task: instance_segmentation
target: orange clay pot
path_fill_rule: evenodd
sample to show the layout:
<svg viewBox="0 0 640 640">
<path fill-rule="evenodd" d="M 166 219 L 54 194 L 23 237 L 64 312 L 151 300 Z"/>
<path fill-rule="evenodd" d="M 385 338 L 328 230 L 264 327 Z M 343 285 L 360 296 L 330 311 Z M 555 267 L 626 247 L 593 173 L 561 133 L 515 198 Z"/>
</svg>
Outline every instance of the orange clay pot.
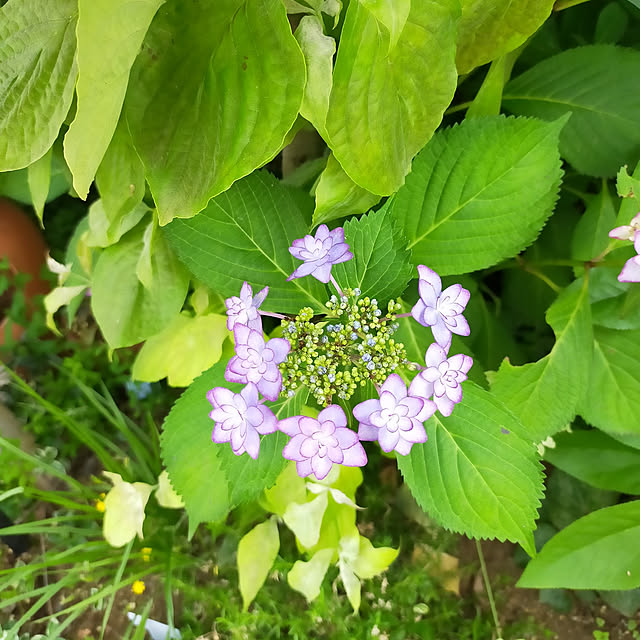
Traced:
<svg viewBox="0 0 640 640">
<path fill-rule="evenodd" d="M 38 294 L 46 294 L 49 290 L 49 284 L 39 276 L 44 264 L 46 263 L 47 247 L 41 233 L 28 216 L 11 201 L 0 197 L 0 260 L 8 259 L 11 274 L 25 273 L 31 276 L 26 284 L 24 292 L 28 309 L 33 297 Z M 0 305 L 0 347 L 5 343 L 5 327 L 8 320 L 4 316 Z M 12 328 L 13 339 L 18 339 L 25 329 L 13 323 Z M 3 298 L 10 296 L 12 292 L 10 288 Z M 10 304 L 10 300 L 4 299 L 5 304 Z"/>
</svg>

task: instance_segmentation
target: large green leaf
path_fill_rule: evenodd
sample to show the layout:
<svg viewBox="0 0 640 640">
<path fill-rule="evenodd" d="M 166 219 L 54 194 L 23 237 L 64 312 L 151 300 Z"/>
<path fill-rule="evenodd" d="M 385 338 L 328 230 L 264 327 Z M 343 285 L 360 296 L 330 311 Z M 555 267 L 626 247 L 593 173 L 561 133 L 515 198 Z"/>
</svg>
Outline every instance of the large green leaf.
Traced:
<svg viewBox="0 0 640 640">
<path fill-rule="evenodd" d="M 556 336 L 556 341 L 550 353 L 540 360 L 520 366 L 513 366 L 506 359 L 492 380 L 491 391 L 521 419 L 533 438 L 540 441 L 566 426 L 575 416 L 580 398 L 585 394 L 589 381 L 589 373 L 592 357 L 591 349 L 592 331 L 587 281 L 580 280 L 563 291 L 547 312 L 546 317 Z"/>
<path fill-rule="evenodd" d="M 402 294 L 412 276 L 414 269 L 411 263 L 411 253 L 406 247 L 406 240 L 387 209 L 384 208 L 376 212 L 372 212 L 365 216 L 347 221 L 344 226 L 345 240 L 354 255 L 352 260 L 334 266 L 333 273 L 338 283 L 343 287 L 360 288 L 363 294 L 372 298 L 376 298 L 382 303 Z"/>
<path fill-rule="evenodd" d="M 635 501 L 598 510 L 577 520 L 552 538 L 529 564 L 517 586 L 528 588 L 559 588 L 616 590 L 636 588 L 640 586 L 640 546 L 637 542 L 640 535 L 640 501 Z"/>
<path fill-rule="evenodd" d="M 150 28 L 141 53 L 133 68 L 126 109 L 135 145 L 142 159 L 159 212 L 161 225 L 176 217 L 190 217 L 205 208 L 210 198 L 226 190 L 233 182 L 269 161 L 279 150 L 298 113 L 305 83 L 305 65 L 301 51 L 293 36 L 281 0 L 170 0 L 159 11 Z"/>
<path fill-rule="evenodd" d="M 456 406 L 452 415 L 443 419 L 438 413 L 425 423 L 429 440 L 424 444 L 414 445 L 409 456 L 398 456 L 398 465 L 412 493 L 422 508 L 448 529 L 478 538 L 508 539 L 521 544 L 530 554 L 534 554 L 532 533 L 542 492 L 542 468 L 537 459 L 535 450 L 522 425 L 494 396 L 472 383 L 463 383 L 464 394 L 462 402 Z"/>
<path fill-rule="evenodd" d="M 491 61 L 523 44 L 545 21 L 551 13 L 555 0 L 521 0 L 517 2 L 510 0 L 462 0 L 462 14 L 458 31 L 458 43 L 456 60 L 459 74 L 466 74 L 475 67 Z"/>
<path fill-rule="evenodd" d="M 640 157 L 640 93 L 628 89 L 629 78 L 640 76 L 640 52 L 610 45 L 591 45 L 569 50 L 544 60 L 510 82 L 504 91 L 504 105 L 510 112 L 554 120 L 567 113 L 573 114 L 560 135 L 560 152 L 579 172 L 597 176 L 614 176 L 623 163 L 634 165 Z"/>
<path fill-rule="evenodd" d="M 77 100 L 76 115 L 65 137 L 65 157 L 73 175 L 75 191 L 85 199 L 92 181 L 108 146 L 117 124 L 127 88 L 131 68 L 153 17 L 164 0 L 78 0 L 77 44 L 78 79 L 76 88 Z"/>
<path fill-rule="evenodd" d="M 425 264 L 442 275 L 464 273 L 489 266 L 520 251 L 534 240 L 553 209 L 562 173 L 557 148 L 559 133 L 564 121 L 549 124 L 534 119 L 494 117 L 474 119 L 436 134 L 415 159 L 406 183 L 391 200 L 390 209 L 403 228 L 413 254 L 414 264 Z"/>
<path fill-rule="evenodd" d="M 607 247 L 609 243 L 608 233 L 616 224 L 616 211 L 612 197 L 604 180 L 600 193 L 590 198 L 586 209 L 575 228 L 572 238 L 572 259 L 588 261 L 600 255 Z"/>
<path fill-rule="evenodd" d="M 376 194 L 387 195 L 396 191 L 403 182 L 413 156 L 429 139 L 439 124 L 456 88 L 455 41 L 458 6 L 449 0 L 423 0 L 419 2 L 404 0 L 363 1 L 356 0 L 348 4 L 333 75 L 333 83 L 326 123 L 329 145 L 346 173 L 360 186 Z"/>
<path fill-rule="evenodd" d="M 0 126 L 0 172 L 26 167 L 46 153 L 54 142 L 71 104 L 77 74 L 75 29 L 78 9 L 76 0 L 59 0 L 44 3 L 40 0 L 14 0 L 0 8 Z"/>
<path fill-rule="evenodd" d="M 593 324 L 613 329 L 640 329 L 640 288 L 634 283 L 627 283 L 619 282 L 617 278 L 620 272 L 620 266 L 601 266 L 590 271 L 590 297 L 592 308 L 592 316 Z"/>
<path fill-rule="evenodd" d="M 578 406 L 578 412 L 586 421 L 602 430 L 615 433 L 640 434 L 640 424 L 638 420 L 638 400 L 640 396 L 640 330 L 624 331 L 595 327 L 594 332 L 593 360 L 589 362 L 590 376 L 588 389 Z"/>
<path fill-rule="evenodd" d="M 326 288 L 313 278 L 309 277 L 285 281 L 300 263 L 291 256 L 289 249 L 294 239 L 303 237 L 308 231 L 311 216 L 300 208 L 301 199 L 295 197 L 296 192 L 283 186 L 268 173 L 255 173 L 237 182 L 228 190 L 213 199 L 205 210 L 191 220 L 175 220 L 166 228 L 166 232 L 178 255 L 197 278 L 223 296 L 237 295 L 244 281 L 248 281 L 254 288 L 254 293 L 266 285 L 270 286 L 269 294 L 261 308 L 282 312 L 296 312 L 303 306 L 307 305 L 321 312 L 327 299 Z"/>
</svg>

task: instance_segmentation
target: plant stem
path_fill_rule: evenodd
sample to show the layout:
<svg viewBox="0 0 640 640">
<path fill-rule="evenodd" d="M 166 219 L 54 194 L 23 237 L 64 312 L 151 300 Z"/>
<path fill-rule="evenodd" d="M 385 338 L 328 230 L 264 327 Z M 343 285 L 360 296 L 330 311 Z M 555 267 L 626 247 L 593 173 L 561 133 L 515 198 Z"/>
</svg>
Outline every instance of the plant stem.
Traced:
<svg viewBox="0 0 640 640">
<path fill-rule="evenodd" d="M 272 312 L 268 312 L 260 310 L 259 313 L 260 315 L 272 317 L 279 319 L 285 319 L 288 317 L 282 314 Z"/>
<path fill-rule="evenodd" d="M 344 297 L 343 296 L 343 293 L 341 289 L 335 279 L 333 275 L 331 275 L 330 278 L 332 283 L 336 289 L 337 292 L 340 298 Z"/>
<path fill-rule="evenodd" d="M 492 590 L 486 567 L 484 556 L 481 546 L 480 541 L 476 539 L 475 542 L 480 564 L 486 591 L 488 597 L 496 631 L 498 638 L 502 638 L 502 632 L 496 608 Z"/>
<path fill-rule="evenodd" d="M 553 7 L 553 11 L 555 12 L 559 11 L 579 5 L 590 0 L 557 0 Z"/>
</svg>

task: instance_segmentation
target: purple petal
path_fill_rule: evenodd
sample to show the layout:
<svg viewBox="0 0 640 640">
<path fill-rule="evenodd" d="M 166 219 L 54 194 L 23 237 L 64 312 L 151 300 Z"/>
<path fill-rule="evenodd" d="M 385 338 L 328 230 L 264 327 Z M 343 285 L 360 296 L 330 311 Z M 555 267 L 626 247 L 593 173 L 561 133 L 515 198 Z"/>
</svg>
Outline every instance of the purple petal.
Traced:
<svg viewBox="0 0 640 640">
<path fill-rule="evenodd" d="M 344 243 L 345 236 L 343 227 L 338 227 L 333 229 L 329 234 L 334 244 Z"/>
<path fill-rule="evenodd" d="M 247 301 L 252 298 L 252 288 L 248 283 L 246 280 L 241 287 L 240 296 L 239 296 L 241 300 L 246 301 Z"/>
<path fill-rule="evenodd" d="M 232 391 L 224 387 L 216 387 L 207 392 L 207 398 L 214 408 L 220 407 L 225 404 L 229 404 L 232 403 L 234 394 Z"/>
<path fill-rule="evenodd" d="M 345 262 L 350 260 L 353 259 L 353 255 L 351 251 L 347 251 L 334 260 L 332 260 L 333 264 L 337 264 Z M 349 245 L 344 245 L 347 246 Z"/>
<path fill-rule="evenodd" d="M 410 442 L 401 438 L 400 438 L 395 448 L 396 453 L 404 456 L 409 454 L 413 445 L 413 442 Z"/>
<path fill-rule="evenodd" d="M 449 399 L 455 403 L 459 403 L 462 399 L 463 392 L 462 388 L 459 384 L 454 387 L 446 387 L 445 391 L 446 395 Z"/>
<path fill-rule="evenodd" d="M 299 476 L 303 478 L 309 476 L 312 472 L 312 465 L 311 460 L 305 459 L 296 463 L 296 469 Z"/>
<path fill-rule="evenodd" d="M 253 299 L 252 303 L 254 307 L 259 308 L 267 296 L 270 288 L 266 286 L 258 293 L 256 295 Z"/>
<path fill-rule="evenodd" d="M 278 429 L 287 435 L 294 437 L 302 432 L 301 431 L 299 423 L 303 416 L 294 416 L 279 420 L 278 425 Z"/>
<path fill-rule="evenodd" d="M 640 282 L 640 261 L 637 255 L 636 257 L 629 259 L 625 264 L 621 272 L 618 277 L 619 282 Z"/>
<path fill-rule="evenodd" d="M 381 391 L 380 398 L 380 405 L 382 409 L 393 410 L 395 409 L 397 403 L 397 399 L 391 392 L 387 391 Z M 373 416 L 376 414 L 372 414 L 372 418 Z"/>
<path fill-rule="evenodd" d="M 425 399 L 423 407 L 419 414 L 415 416 L 415 419 L 419 420 L 420 422 L 424 422 L 430 418 L 434 414 L 437 409 L 437 407 L 433 401 Z"/>
<path fill-rule="evenodd" d="M 300 447 L 300 453 L 302 457 L 307 458 L 312 458 L 317 454 L 319 449 L 319 445 L 318 441 L 314 439 L 309 437 L 305 437 L 304 441 L 301 442 Z"/>
<path fill-rule="evenodd" d="M 630 225 L 623 225 L 613 229 L 608 233 L 609 237 L 624 240 L 629 240 L 631 236 L 632 228 Z"/>
<path fill-rule="evenodd" d="M 437 367 L 443 362 L 447 359 L 447 352 L 437 343 L 432 343 L 427 350 L 425 356 L 425 364 L 429 367 Z"/>
<path fill-rule="evenodd" d="M 318 420 L 305 416 L 301 416 L 299 423 L 300 431 L 306 436 L 311 437 L 320 430 L 320 426 Z"/>
<path fill-rule="evenodd" d="M 280 372 L 278 372 L 278 380 L 272 381 L 263 378 L 257 382 L 257 387 L 261 394 L 268 400 L 273 402 L 277 400 L 282 387 L 282 378 Z"/>
<path fill-rule="evenodd" d="M 396 400 L 400 400 L 407 397 L 407 388 L 405 383 L 398 374 L 393 373 L 388 376 L 381 388 L 381 392 L 390 392 Z"/>
<path fill-rule="evenodd" d="M 271 350 L 274 354 L 273 361 L 277 364 L 285 361 L 291 349 L 291 345 L 288 340 L 281 338 L 271 338 L 266 344 L 266 348 Z"/>
<path fill-rule="evenodd" d="M 315 239 L 319 240 L 323 240 L 329 237 L 330 233 L 328 228 L 326 224 L 320 224 L 316 231 L 315 238 Z"/>
<path fill-rule="evenodd" d="M 231 437 L 231 431 L 222 429 L 222 425 L 220 423 L 216 423 L 212 432 L 212 442 L 220 444 L 225 443 L 230 441 Z"/>
<path fill-rule="evenodd" d="M 349 448 L 354 445 L 358 442 L 358 436 L 355 432 L 350 429 L 346 428 L 337 428 L 334 434 L 336 438 L 341 449 L 345 449 Z"/>
<path fill-rule="evenodd" d="M 467 320 L 461 315 L 457 315 L 455 318 L 455 326 L 448 325 L 451 332 L 462 336 L 466 336 L 470 335 L 470 329 Z"/>
<path fill-rule="evenodd" d="M 414 319 L 420 324 L 424 326 L 429 326 L 424 319 L 424 313 L 427 308 L 421 298 L 420 298 L 411 310 L 411 314 Z"/>
<path fill-rule="evenodd" d="M 246 344 L 251 348 L 261 353 L 265 347 L 265 343 L 263 335 L 259 332 L 254 330 L 249 330 L 247 339 Z"/>
<path fill-rule="evenodd" d="M 455 370 L 460 371 L 463 365 L 466 357 L 462 354 L 456 354 L 448 358 L 449 368 Z"/>
<path fill-rule="evenodd" d="M 288 282 L 293 279 L 298 278 L 304 277 L 309 275 L 313 272 L 316 267 L 314 263 L 310 262 L 305 262 L 299 266 L 287 279 Z"/>
<path fill-rule="evenodd" d="M 259 394 L 256 385 L 252 383 L 248 383 L 240 392 L 240 394 L 245 401 L 247 406 L 251 406 L 255 407 L 258 403 L 259 399 Z"/>
<path fill-rule="evenodd" d="M 260 445 L 260 438 L 257 431 L 251 428 L 249 428 L 247 432 L 246 437 L 244 441 L 244 448 L 251 458 L 256 459 L 258 458 Z"/>
<path fill-rule="evenodd" d="M 416 376 L 411 383 L 409 389 L 409 395 L 420 398 L 424 400 L 429 399 L 433 394 L 433 383 L 426 380 L 422 373 Z"/>
<path fill-rule="evenodd" d="M 360 442 L 343 451 L 344 456 L 343 465 L 354 467 L 360 467 L 366 465 L 367 461 L 366 453 Z"/>
<path fill-rule="evenodd" d="M 242 366 L 242 361 L 237 356 L 233 356 L 227 365 L 224 376 L 228 382 L 237 383 L 246 383 L 247 381 L 246 370 Z"/>
<path fill-rule="evenodd" d="M 360 422 L 357 436 L 360 440 L 371 441 L 376 441 L 378 438 L 379 429 L 371 424 Z"/>
<path fill-rule="evenodd" d="M 337 428 L 347 427 L 347 419 L 343 409 L 338 405 L 329 405 L 318 414 L 318 422 L 322 423 L 326 421 L 331 421 Z"/>
<path fill-rule="evenodd" d="M 256 426 L 256 430 L 262 435 L 276 432 L 278 429 L 278 421 L 275 415 L 270 408 L 260 404 L 257 408 L 262 413 L 262 423 L 258 426 Z"/>
<path fill-rule="evenodd" d="M 305 456 L 300 452 L 301 445 L 308 439 L 304 435 L 299 433 L 292 438 L 285 446 L 282 453 L 283 457 L 287 459 L 299 462 L 305 459 Z"/>
<path fill-rule="evenodd" d="M 353 414 L 356 419 L 357 420 L 362 423 L 367 423 L 370 415 L 375 411 L 380 410 L 381 407 L 378 399 L 370 399 L 362 402 L 357 405 L 353 408 Z"/>
<path fill-rule="evenodd" d="M 406 431 L 401 431 L 401 440 L 403 439 L 409 442 L 414 443 L 422 443 L 427 441 L 427 435 L 424 427 L 421 422 L 414 419 L 412 421 L 412 428 Z"/>
<path fill-rule="evenodd" d="M 327 476 L 331 469 L 333 465 L 331 461 L 328 456 L 321 457 L 317 455 L 312 458 L 311 462 L 314 474 L 318 480 L 322 480 Z"/>
<path fill-rule="evenodd" d="M 636 230 L 634 236 L 634 248 L 636 252 L 636 253 L 640 254 L 640 230 Z"/>
<path fill-rule="evenodd" d="M 247 437 L 251 429 L 247 429 L 247 431 L 243 434 L 240 428 L 236 428 L 231 430 L 231 445 L 234 452 L 235 453 L 244 446 Z"/>
<path fill-rule="evenodd" d="M 418 265 L 417 269 L 419 274 L 419 279 L 425 281 L 431 285 L 435 291 L 437 297 L 442 291 L 442 285 L 441 280 L 438 274 L 434 271 L 423 265 Z"/>
<path fill-rule="evenodd" d="M 327 455 L 333 464 L 342 464 L 344 459 L 344 455 L 343 450 L 339 447 L 329 447 L 327 450 Z"/>
<path fill-rule="evenodd" d="M 401 404 L 408 408 L 407 416 L 411 418 L 416 417 L 422 410 L 425 402 L 422 398 L 409 396 L 401 400 Z"/>
<path fill-rule="evenodd" d="M 421 279 L 420 279 L 418 284 L 419 290 L 420 299 L 424 302 L 426 306 L 432 308 L 436 308 L 437 303 L 439 294 L 432 284 Z"/>
<path fill-rule="evenodd" d="M 330 281 L 331 273 L 331 263 L 326 263 L 319 266 L 314 267 L 313 271 L 311 275 L 320 281 L 326 284 Z"/>
<path fill-rule="evenodd" d="M 431 327 L 435 341 L 438 344 L 446 350 L 447 352 L 451 343 L 451 332 L 440 316 L 438 321 Z"/>
<path fill-rule="evenodd" d="M 443 395 L 439 397 L 434 396 L 434 401 L 437 407 L 439 412 L 444 416 L 450 416 L 453 410 L 455 403 L 449 399 L 446 395 Z"/>
<path fill-rule="evenodd" d="M 384 428 L 380 428 L 378 436 L 378 441 L 383 451 L 388 453 L 394 449 L 399 439 L 399 434 L 397 431 L 391 432 Z"/>
</svg>

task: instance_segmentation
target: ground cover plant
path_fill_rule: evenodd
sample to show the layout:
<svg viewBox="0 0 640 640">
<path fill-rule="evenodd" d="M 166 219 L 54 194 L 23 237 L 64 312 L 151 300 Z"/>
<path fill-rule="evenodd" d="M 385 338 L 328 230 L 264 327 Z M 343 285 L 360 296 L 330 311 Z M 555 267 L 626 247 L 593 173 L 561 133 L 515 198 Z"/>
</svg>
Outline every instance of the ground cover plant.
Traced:
<svg viewBox="0 0 640 640">
<path fill-rule="evenodd" d="M 438 621 L 448 618 L 446 600 L 431 581 L 394 570 L 405 534 L 398 525 L 368 530 L 366 513 L 383 512 L 384 477 L 440 529 L 472 539 L 507 541 L 520 547 L 520 588 L 533 588 L 562 608 L 567 589 L 598 595 L 628 617 L 637 612 L 640 585 L 640 490 L 640 135 L 640 8 L 636 1 L 562 0 L 217 0 L 60 0 L 0 2 L 0 194 L 31 206 L 52 247 L 47 262 L 52 288 L 38 309 L 20 298 L 24 279 L 7 259 L 0 270 L 6 376 L 12 386 L 11 407 L 43 450 L 2 439 L 2 456 L 9 460 L 1 499 L 12 521 L 2 535 L 39 535 L 41 547 L 32 561 L 1 569 L 1 608 L 11 612 L 3 632 L 65 634 L 92 606 L 102 613 L 92 632 L 108 638 L 111 611 L 127 609 L 116 594 L 142 595 L 155 581 L 165 606 L 152 597 L 122 634 L 138 637 L 161 617 L 157 635 L 216 633 L 308 637 L 311 615 L 326 621 L 317 637 L 351 637 L 376 633 L 394 637 L 449 637 Z M 534 637 L 539 631 L 502 627 L 480 545 L 476 545 L 493 625 L 480 614 L 450 637 Z M 296 593 L 308 616 L 284 622 L 267 609 Z M 376 612 L 367 599 L 383 583 L 399 607 L 396 618 Z M 233 571 L 239 593 L 214 604 L 206 588 L 225 578 Z M 331 589 L 342 594 L 361 625 L 344 621 Z M 184 622 L 176 618 L 175 598 L 213 608 L 214 616 L 185 605 Z M 633 624 L 620 631 L 603 623 L 592 636 L 633 637 Z M 390 583 L 395 574 L 416 598 L 414 603 Z M 29 327 L 21 343 L 12 338 L 11 322 Z"/>
</svg>

